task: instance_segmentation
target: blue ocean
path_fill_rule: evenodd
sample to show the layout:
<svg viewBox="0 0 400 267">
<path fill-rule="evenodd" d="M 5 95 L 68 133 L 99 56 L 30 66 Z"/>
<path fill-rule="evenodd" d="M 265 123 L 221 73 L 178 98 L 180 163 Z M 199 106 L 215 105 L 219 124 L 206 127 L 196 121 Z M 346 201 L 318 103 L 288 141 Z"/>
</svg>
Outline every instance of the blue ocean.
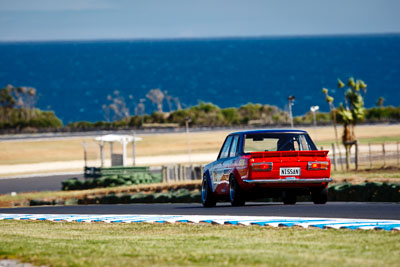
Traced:
<svg viewBox="0 0 400 267">
<path fill-rule="evenodd" d="M 133 116 L 136 104 L 142 99 L 146 99 L 146 94 L 150 89 L 159 88 L 173 97 L 178 97 L 183 107 L 193 106 L 201 101 L 214 103 L 220 107 L 237 107 L 249 102 L 274 105 L 283 109 L 287 108 L 287 96 L 294 95 L 296 99 L 293 111 L 296 116 L 309 112 L 310 106 L 319 105 L 322 111 L 328 111 L 328 106 L 321 91 L 323 87 L 329 88 L 337 106 L 343 99 L 343 89 L 336 89 L 337 77 L 346 80 L 352 76 L 356 79 L 363 79 L 369 87 L 364 101 L 367 107 L 374 106 L 380 96 L 386 98 L 385 105 L 399 106 L 400 94 L 400 35 L 365 35 L 363 36 L 347 36 L 256 38 L 149 40 L 43 42 L 13 42 L 0 43 L 0 88 L 7 85 L 35 87 L 39 94 L 37 106 L 43 110 L 52 109 L 65 123 L 81 120 L 93 121 L 104 120 L 102 105 L 109 103 L 107 96 L 118 90 L 120 95 L 124 97 Z M 156 108 L 148 99 L 144 102 L 147 113 L 151 113 Z M 163 111 L 169 111 L 170 107 L 164 102 Z"/>
</svg>

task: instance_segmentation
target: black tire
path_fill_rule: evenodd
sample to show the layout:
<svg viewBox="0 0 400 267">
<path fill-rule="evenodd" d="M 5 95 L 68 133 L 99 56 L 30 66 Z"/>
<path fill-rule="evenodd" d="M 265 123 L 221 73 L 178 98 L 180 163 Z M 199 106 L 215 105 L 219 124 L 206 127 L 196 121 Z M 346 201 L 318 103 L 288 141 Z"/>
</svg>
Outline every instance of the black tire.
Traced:
<svg viewBox="0 0 400 267">
<path fill-rule="evenodd" d="M 292 205 L 296 204 L 297 199 L 297 195 L 293 192 L 288 191 L 284 191 L 282 197 L 283 203 L 286 205 Z"/>
<path fill-rule="evenodd" d="M 216 200 L 210 187 L 209 184 L 207 177 L 203 177 L 201 195 L 201 199 L 203 207 L 212 207 L 216 206 Z"/>
<path fill-rule="evenodd" d="M 229 180 L 230 194 L 229 192 L 230 197 L 230 201 L 232 206 L 241 206 L 245 205 L 245 199 L 243 190 L 240 187 L 240 186 L 236 180 L 232 175 Z"/>
<path fill-rule="evenodd" d="M 311 193 L 312 200 L 314 204 L 326 204 L 328 199 L 328 187 L 327 187 L 320 189 L 312 190 Z"/>
</svg>

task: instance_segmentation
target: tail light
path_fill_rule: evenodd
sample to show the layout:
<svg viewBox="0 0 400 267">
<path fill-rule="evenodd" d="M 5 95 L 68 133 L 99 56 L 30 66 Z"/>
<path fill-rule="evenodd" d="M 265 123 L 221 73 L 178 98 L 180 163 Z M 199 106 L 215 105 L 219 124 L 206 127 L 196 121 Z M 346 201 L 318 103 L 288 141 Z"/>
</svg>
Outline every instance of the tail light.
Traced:
<svg viewBox="0 0 400 267">
<path fill-rule="evenodd" d="M 308 162 L 308 170 L 325 170 L 329 168 L 329 163 L 327 162 Z"/>
<path fill-rule="evenodd" d="M 255 171 L 271 171 L 273 166 L 273 163 L 271 162 L 261 162 L 257 163 L 252 163 L 252 170 Z"/>
</svg>

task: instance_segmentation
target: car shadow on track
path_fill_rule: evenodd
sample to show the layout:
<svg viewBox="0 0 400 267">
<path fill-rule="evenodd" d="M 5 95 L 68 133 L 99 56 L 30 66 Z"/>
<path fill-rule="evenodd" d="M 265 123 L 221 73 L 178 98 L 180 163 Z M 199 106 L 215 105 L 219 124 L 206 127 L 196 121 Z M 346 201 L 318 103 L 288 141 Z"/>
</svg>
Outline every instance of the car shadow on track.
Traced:
<svg viewBox="0 0 400 267">
<path fill-rule="evenodd" d="M 199 209 L 199 208 L 203 209 L 207 209 L 226 208 L 237 208 L 235 209 L 250 207 L 279 207 L 279 206 L 283 207 L 285 206 L 286 207 L 299 205 L 310 204 L 305 202 L 300 204 L 301 203 L 294 205 L 285 205 L 282 203 L 275 203 L 277 202 L 272 203 L 268 202 L 270 203 L 250 203 L 243 206 L 232 206 L 231 204 L 227 203 L 219 203 L 214 207 L 204 207 L 200 204 L 195 206 L 194 205 L 190 206 L 179 207 L 175 207 L 175 209 Z"/>
</svg>

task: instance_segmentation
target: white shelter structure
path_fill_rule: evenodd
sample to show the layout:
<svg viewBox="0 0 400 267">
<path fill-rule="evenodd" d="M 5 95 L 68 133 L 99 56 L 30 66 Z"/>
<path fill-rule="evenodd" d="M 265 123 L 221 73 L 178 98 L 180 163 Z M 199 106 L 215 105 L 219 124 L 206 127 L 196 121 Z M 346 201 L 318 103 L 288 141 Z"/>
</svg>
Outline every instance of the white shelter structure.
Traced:
<svg viewBox="0 0 400 267">
<path fill-rule="evenodd" d="M 142 138 L 138 137 L 134 134 L 132 135 L 128 135 L 110 134 L 96 137 L 95 140 L 99 143 L 100 149 L 101 163 L 101 167 L 104 167 L 104 147 L 105 143 L 109 143 L 110 145 L 111 166 L 127 166 L 127 145 L 131 142 L 133 143 L 132 148 L 133 166 L 137 165 L 136 164 L 136 142 L 142 140 Z M 122 154 L 113 154 L 113 142 L 118 142 L 122 144 Z"/>
</svg>

